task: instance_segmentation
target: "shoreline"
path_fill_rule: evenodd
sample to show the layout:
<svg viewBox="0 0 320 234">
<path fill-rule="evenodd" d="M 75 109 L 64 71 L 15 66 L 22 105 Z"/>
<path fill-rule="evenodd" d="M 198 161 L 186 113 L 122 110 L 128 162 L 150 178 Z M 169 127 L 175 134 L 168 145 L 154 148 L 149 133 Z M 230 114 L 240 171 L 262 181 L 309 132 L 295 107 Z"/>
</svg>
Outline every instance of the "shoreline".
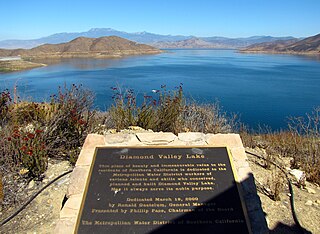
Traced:
<svg viewBox="0 0 320 234">
<path fill-rule="evenodd" d="M 320 57 L 320 52 L 287 52 L 275 51 L 257 50 L 237 50 L 238 53 L 251 54 L 249 53 L 256 54 L 279 54 L 296 55 L 300 55 L 311 56 Z"/>
<path fill-rule="evenodd" d="M 0 73 L 5 73 L 14 72 L 31 69 L 39 67 L 43 67 L 48 65 L 47 64 L 41 63 L 37 63 L 21 59 L 22 60 L 14 60 L 0 61 Z"/>
</svg>

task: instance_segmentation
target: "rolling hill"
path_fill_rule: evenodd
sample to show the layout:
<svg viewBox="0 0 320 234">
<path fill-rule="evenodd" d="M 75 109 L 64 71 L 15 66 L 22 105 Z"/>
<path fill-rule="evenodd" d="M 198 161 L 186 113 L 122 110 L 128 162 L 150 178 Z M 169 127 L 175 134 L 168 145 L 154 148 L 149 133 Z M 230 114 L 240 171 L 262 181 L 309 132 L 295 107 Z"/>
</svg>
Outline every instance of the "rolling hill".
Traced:
<svg viewBox="0 0 320 234">
<path fill-rule="evenodd" d="M 113 57 L 117 57 L 121 56 L 130 55 L 153 54 L 160 53 L 162 51 L 151 46 L 137 43 L 132 41 L 115 36 L 108 36 L 110 37 L 91 38 L 79 37 L 71 41 L 66 43 L 54 44 L 46 44 L 30 49 L 15 49 L 11 50 L 5 49 L 0 49 L 0 56 L 4 57 L 13 56 L 20 56 L 23 58 L 30 58 L 28 59 L 37 58 L 35 59 L 44 58 L 61 58 L 84 57 L 94 57 L 98 58 Z"/>
<path fill-rule="evenodd" d="M 277 53 L 300 54 L 313 54 L 320 55 L 320 34 L 316 34 L 318 35 L 313 36 L 300 40 L 295 40 L 297 39 L 292 40 L 278 41 L 273 42 L 265 43 L 254 44 L 245 48 L 240 50 L 240 52 L 251 53 Z"/>
</svg>

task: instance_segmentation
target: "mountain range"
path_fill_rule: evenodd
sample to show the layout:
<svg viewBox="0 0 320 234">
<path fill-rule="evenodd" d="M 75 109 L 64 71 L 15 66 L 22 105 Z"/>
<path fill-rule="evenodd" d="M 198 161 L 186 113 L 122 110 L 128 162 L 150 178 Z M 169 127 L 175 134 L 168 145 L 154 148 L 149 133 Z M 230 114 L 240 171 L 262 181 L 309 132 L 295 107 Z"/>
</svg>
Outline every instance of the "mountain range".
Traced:
<svg viewBox="0 0 320 234">
<path fill-rule="evenodd" d="M 13 49 L 22 48 L 26 49 L 45 44 L 58 44 L 67 42 L 79 37 L 83 37 L 96 38 L 108 36 L 116 36 L 140 43 L 148 44 L 160 48 L 232 48 L 234 49 L 248 46 L 256 43 L 269 42 L 280 40 L 296 39 L 292 37 L 282 37 L 260 36 L 256 36 L 244 38 L 211 37 L 201 37 L 177 35 L 164 35 L 147 32 L 127 33 L 129 32 L 120 31 L 109 28 L 94 28 L 85 32 L 81 32 L 67 33 L 69 32 L 55 34 L 45 37 L 29 40 L 6 40 L 0 41 L 0 48 Z"/>
</svg>

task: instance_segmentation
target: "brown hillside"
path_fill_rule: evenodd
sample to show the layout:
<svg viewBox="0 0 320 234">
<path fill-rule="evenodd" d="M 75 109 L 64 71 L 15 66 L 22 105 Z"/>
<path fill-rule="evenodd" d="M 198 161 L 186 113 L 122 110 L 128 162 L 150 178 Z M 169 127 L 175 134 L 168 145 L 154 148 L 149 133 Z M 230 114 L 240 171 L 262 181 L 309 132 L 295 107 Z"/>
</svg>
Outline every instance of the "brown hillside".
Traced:
<svg viewBox="0 0 320 234">
<path fill-rule="evenodd" d="M 279 50 L 283 48 L 296 42 L 298 40 L 294 39 L 292 40 L 281 40 L 277 41 L 260 43 L 254 44 L 243 49 L 240 51 L 258 51 L 260 50 L 265 51 L 263 50 L 274 51 Z"/>
<path fill-rule="evenodd" d="M 320 53 L 320 34 L 317 34 L 317 35 L 310 37 L 307 38 L 290 45 L 286 48 L 285 49 L 290 51 L 301 52 L 315 52 Z"/>
<path fill-rule="evenodd" d="M 30 49 L 20 49 L 10 50 L 0 49 L 0 56 L 18 56 L 30 58 L 57 57 L 108 57 L 128 55 L 143 54 L 150 54 L 161 53 L 161 51 L 151 46 L 141 44 L 118 37 L 114 36 L 108 36 L 110 37 L 92 38 L 80 37 L 66 43 L 56 44 L 47 44 L 43 45 Z"/>
<path fill-rule="evenodd" d="M 320 34 L 314 36 L 306 38 L 302 40 L 296 41 L 298 40 L 289 40 L 279 41 L 264 43 L 255 44 L 247 47 L 239 51 L 244 52 L 255 52 L 260 53 L 258 52 L 267 53 L 276 53 L 309 54 L 314 54 L 319 55 L 320 53 Z"/>
</svg>

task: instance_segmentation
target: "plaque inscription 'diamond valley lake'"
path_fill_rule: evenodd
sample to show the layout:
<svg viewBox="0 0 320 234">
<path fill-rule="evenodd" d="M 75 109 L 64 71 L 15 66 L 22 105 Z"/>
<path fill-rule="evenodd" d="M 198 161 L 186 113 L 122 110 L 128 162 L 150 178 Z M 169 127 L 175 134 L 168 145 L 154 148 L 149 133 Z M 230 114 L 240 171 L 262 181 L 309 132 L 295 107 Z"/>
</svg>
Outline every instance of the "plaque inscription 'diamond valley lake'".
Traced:
<svg viewBox="0 0 320 234">
<path fill-rule="evenodd" d="M 99 147 L 95 152 L 77 222 L 76 233 L 203 233 L 250 233 L 247 223 L 246 214 L 238 189 L 228 150 L 224 147 L 210 147 L 176 148 L 153 147 L 121 148 Z"/>
</svg>

